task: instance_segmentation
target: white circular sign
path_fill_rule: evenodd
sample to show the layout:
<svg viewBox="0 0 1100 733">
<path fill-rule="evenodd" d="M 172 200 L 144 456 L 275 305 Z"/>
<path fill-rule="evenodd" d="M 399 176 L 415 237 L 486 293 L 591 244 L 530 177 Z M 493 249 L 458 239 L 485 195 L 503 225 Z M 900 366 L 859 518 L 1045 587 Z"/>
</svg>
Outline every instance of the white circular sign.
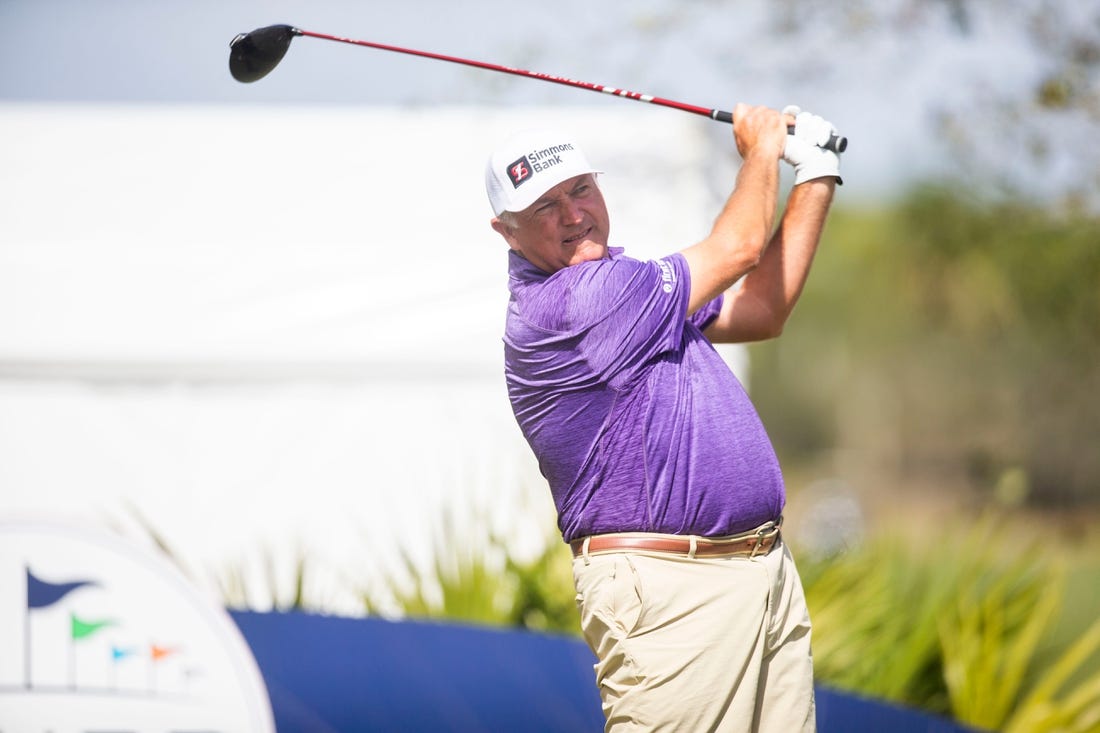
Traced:
<svg viewBox="0 0 1100 733">
<path fill-rule="evenodd" d="M 217 732 L 274 733 L 273 716 L 261 674 L 242 635 L 224 608 L 198 592 L 171 562 L 151 550 L 103 530 L 45 520 L 0 520 L 0 650 L 0 729 L 30 733 L 73 733 L 96 730 L 160 733 Z"/>
</svg>

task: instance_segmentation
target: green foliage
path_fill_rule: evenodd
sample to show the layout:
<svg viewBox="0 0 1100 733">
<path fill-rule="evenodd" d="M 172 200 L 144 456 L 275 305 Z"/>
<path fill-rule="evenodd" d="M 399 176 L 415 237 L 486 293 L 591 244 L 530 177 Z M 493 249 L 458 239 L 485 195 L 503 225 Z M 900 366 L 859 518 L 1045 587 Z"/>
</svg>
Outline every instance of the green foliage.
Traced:
<svg viewBox="0 0 1100 733">
<path fill-rule="evenodd" d="M 250 575 L 240 565 L 227 567 L 224 572 L 214 580 L 228 608 L 249 608 L 256 599 L 263 598 L 270 608 L 277 611 L 302 611 L 309 610 L 311 606 L 306 594 L 307 561 L 305 555 L 299 551 L 294 558 L 294 565 L 289 589 L 284 588 L 280 581 L 281 575 L 276 566 L 275 554 L 271 552 L 263 553 L 262 582 L 249 582 Z"/>
<path fill-rule="evenodd" d="M 507 578 L 490 568 L 482 558 L 470 557 L 462 559 L 437 557 L 434 566 L 422 574 L 407 555 L 403 555 L 405 570 L 410 580 L 403 582 L 393 582 L 394 599 L 400 608 L 400 615 L 411 618 L 444 618 L 460 621 L 493 624 L 501 624 L 510 611 L 507 605 L 511 593 Z M 365 594 L 363 601 L 365 610 L 371 614 L 384 614 L 384 608 Z"/>
<path fill-rule="evenodd" d="M 1100 619 L 1097 619 L 1079 639 L 1067 649 L 1024 700 L 1005 726 L 1005 733 L 1058 733 L 1078 731 L 1085 733 L 1097 733 L 1100 729 L 1100 670 L 1096 671 L 1074 686 L 1067 683 L 1074 673 L 1100 652 Z"/>
<path fill-rule="evenodd" d="M 1047 578 L 1037 572 L 1033 562 L 1023 558 L 1000 574 L 992 575 L 986 570 L 993 562 L 980 554 L 981 563 L 973 563 L 961 579 L 954 602 L 945 608 L 939 624 L 943 653 L 943 674 L 950 694 L 952 711 L 959 720 L 988 729 L 1000 729 L 1018 698 L 1027 672 L 1041 637 L 1053 617 L 1061 598 L 1059 578 Z"/>
<path fill-rule="evenodd" d="M 925 306 L 924 319 L 931 324 L 948 325 L 972 335 L 1005 338 L 1007 329 L 1049 345 L 1070 343 L 1074 348 L 1093 348 L 1100 344 L 1100 325 L 1095 318 L 1100 312 L 1100 253 L 1096 219 L 1061 216 L 1017 202 L 983 206 L 954 191 L 929 187 L 916 190 L 900 207 L 897 216 L 898 235 L 904 244 L 898 261 L 908 266 L 921 265 L 921 269 L 906 280 L 918 288 L 911 294 L 916 304 Z"/>
<path fill-rule="evenodd" d="M 572 554 L 556 535 L 549 538 L 543 551 L 532 560 L 523 563 L 508 557 L 507 572 L 514 579 L 516 590 L 512 606 L 513 610 L 511 624 L 534 630 L 573 634 L 579 634 L 580 620 L 572 572 Z"/>
<path fill-rule="evenodd" d="M 826 561 L 800 561 L 814 628 L 815 670 L 824 684 L 947 715 L 972 726 L 1009 733 L 1094 733 L 1100 729 L 1100 620 L 1092 619 L 1087 629 L 1062 629 L 1072 641 L 1064 646 L 1045 651 L 1043 642 L 1058 631 L 1053 625 L 1065 596 L 1064 563 L 1018 535 L 995 532 L 991 523 L 963 529 L 941 528 L 932 544 L 886 536 Z"/>
<path fill-rule="evenodd" d="M 929 187 L 916 190 L 891 209 L 870 212 L 835 210 L 808 284 L 783 337 L 751 347 L 751 390 L 785 465 L 791 468 L 825 458 L 839 449 L 859 448 L 862 467 L 889 467 L 893 473 L 874 477 L 879 486 L 923 480 L 967 486 L 993 499 L 1074 505 L 1100 502 L 1100 454 L 1095 445 L 1100 423 L 1100 221 L 1086 216 L 1042 210 L 1022 203 L 980 203 L 963 191 Z"/>
<path fill-rule="evenodd" d="M 944 708 L 945 687 L 936 672 L 940 664 L 936 610 L 945 604 L 954 585 L 949 574 L 925 564 L 912 562 L 908 549 L 899 544 L 885 541 L 870 549 L 842 556 L 804 582 L 814 628 L 815 669 L 819 679 L 834 686 L 878 698 L 935 710 Z"/>
<path fill-rule="evenodd" d="M 575 634 L 579 627 L 579 616 L 575 605 L 570 554 L 559 538 L 549 538 L 541 552 L 529 560 L 519 560 L 509 555 L 506 543 L 490 535 L 474 544 L 461 537 L 451 521 L 445 521 L 429 566 L 423 569 L 403 550 L 401 572 L 387 574 L 380 587 L 360 593 L 366 613 L 421 619 L 448 619 L 472 623 L 525 628 L 542 631 Z"/>
</svg>

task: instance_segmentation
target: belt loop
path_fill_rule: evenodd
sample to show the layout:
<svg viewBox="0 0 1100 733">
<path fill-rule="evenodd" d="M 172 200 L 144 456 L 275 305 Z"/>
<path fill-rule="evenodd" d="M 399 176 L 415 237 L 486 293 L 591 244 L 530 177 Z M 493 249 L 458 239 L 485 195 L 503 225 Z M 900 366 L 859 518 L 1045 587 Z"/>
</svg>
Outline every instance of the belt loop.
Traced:
<svg viewBox="0 0 1100 733">
<path fill-rule="evenodd" d="M 591 565 L 590 564 L 589 548 L 591 536 L 587 536 L 583 538 L 582 547 L 582 554 L 585 566 Z"/>
<path fill-rule="evenodd" d="M 759 528 L 756 533 L 756 543 L 750 554 L 750 559 L 755 558 L 757 554 L 763 546 L 765 540 L 767 536 L 777 537 L 780 531 L 783 521 L 783 517 L 781 514 L 777 520 L 768 523 Z"/>
<path fill-rule="evenodd" d="M 756 532 L 756 542 L 750 554 L 750 559 L 755 558 L 757 554 L 763 545 L 765 537 L 771 530 L 767 530 L 762 528 Z"/>
<path fill-rule="evenodd" d="M 695 559 L 697 548 L 697 535 L 689 535 L 689 548 L 688 559 Z"/>
</svg>

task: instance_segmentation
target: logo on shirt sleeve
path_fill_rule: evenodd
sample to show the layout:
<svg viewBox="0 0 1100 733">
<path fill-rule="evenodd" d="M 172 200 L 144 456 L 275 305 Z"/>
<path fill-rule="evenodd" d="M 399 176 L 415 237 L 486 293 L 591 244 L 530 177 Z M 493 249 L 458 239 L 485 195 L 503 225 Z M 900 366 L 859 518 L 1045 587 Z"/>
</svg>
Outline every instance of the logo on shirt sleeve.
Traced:
<svg viewBox="0 0 1100 733">
<path fill-rule="evenodd" d="M 661 272 L 662 288 L 665 293 L 672 293 L 675 281 L 676 283 L 675 273 L 671 265 L 664 260 L 656 260 Z"/>
</svg>

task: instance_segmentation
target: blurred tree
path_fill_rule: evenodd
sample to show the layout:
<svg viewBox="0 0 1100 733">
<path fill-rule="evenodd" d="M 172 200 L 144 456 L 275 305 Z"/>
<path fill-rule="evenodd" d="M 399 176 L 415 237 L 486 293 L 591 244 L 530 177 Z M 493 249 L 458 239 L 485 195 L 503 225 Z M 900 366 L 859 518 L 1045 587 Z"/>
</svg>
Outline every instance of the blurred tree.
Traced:
<svg viewBox="0 0 1100 733">
<path fill-rule="evenodd" d="M 967 382 L 967 391 L 994 403 L 992 390 L 1007 390 L 1008 408 L 1001 419 L 1013 422 L 1014 442 L 986 447 L 981 453 L 994 459 L 981 465 L 970 464 L 1007 499 L 1022 498 L 1021 492 L 1043 502 L 1072 503 L 1083 499 L 1100 500 L 1100 343 L 1100 227 L 1097 220 L 1056 217 L 1036 207 L 1020 203 L 977 207 L 946 190 L 924 190 L 914 195 L 902 209 L 899 229 L 905 242 L 903 259 L 913 271 L 908 280 L 918 286 L 909 292 L 928 332 L 952 333 L 960 343 L 954 347 L 967 362 L 979 367 Z M 1005 473 L 1015 466 L 1025 467 L 1025 473 Z"/>
<path fill-rule="evenodd" d="M 979 203 L 966 190 L 919 188 L 893 210 L 869 214 L 840 210 L 831 221 L 814 272 L 784 338 L 753 346 L 751 385 L 782 455 L 794 465 L 827 459 L 831 464 L 819 469 L 877 486 L 907 484 L 969 486 L 1002 503 L 1064 506 L 1100 501 L 1100 265 L 1099 222 L 1093 217 L 1057 215 L 1029 203 Z"/>
<path fill-rule="evenodd" d="M 830 45 L 878 48 L 891 43 L 895 50 L 868 57 L 888 59 L 897 85 L 914 84 L 919 75 L 941 69 L 950 73 L 938 78 L 940 93 L 927 110 L 952 161 L 951 171 L 965 182 L 989 194 L 1041 196 L 1067 208 L 1100 211 L 1100 145 L 1092 143 L 1100 134 L 1100 4 L 1073 0 L 1024 0 L 1010 4 L 993 0 L 895 0 L 840 3 L 787 0 L 770 4 L 771 30 L 781 40 L 794 40 L 781 77 L 791 79 L 810 72 L 833 88 L 841 88 L 851 74 L 832 67 L 830 55 L 820 53 Z M 803 42 L 825 36 L 825 44 Z M 935 56 L 946 57 L 939 67 Z"/>
</svg>

